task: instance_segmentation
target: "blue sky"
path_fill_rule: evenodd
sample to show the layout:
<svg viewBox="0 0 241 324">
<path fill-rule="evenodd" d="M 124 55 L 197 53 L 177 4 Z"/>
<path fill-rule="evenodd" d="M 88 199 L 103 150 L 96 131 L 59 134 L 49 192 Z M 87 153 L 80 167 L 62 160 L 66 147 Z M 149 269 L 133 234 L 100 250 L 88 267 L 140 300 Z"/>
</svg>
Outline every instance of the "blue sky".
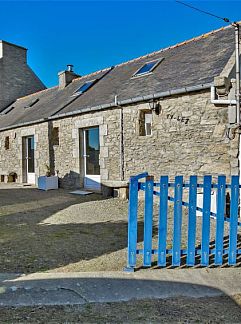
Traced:
<svg viewBox="0 0 241 324">
<path fill-rule="evenodd" d="M 99 1 L 0 1 L 0 10 L 1 14 L 0 25 L 0 39 L 15 43 L 28 48 L 28 63 L 47 86 L 57 85 L 57 73 L 65 68 L 67 64 L 74 64 L 74 71 L 82 75 L 128 60 L 193 37 L 225 25 L 222 21 L 187 8 L 173 1 Z M 229 18 L 234 21 L 241 20 L 241 1 L 185 1 L 188 3 L 221 16 Z"/>
</svg>

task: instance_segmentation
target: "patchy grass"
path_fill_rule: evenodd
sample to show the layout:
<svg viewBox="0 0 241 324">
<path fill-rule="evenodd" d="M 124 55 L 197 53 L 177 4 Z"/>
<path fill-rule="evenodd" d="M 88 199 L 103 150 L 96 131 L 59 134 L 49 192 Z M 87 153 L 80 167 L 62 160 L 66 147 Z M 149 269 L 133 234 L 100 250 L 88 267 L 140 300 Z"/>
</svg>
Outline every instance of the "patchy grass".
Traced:
<svg viewBox="0 0 241 324">
<path fill-rule="evenodd" d="M 106 303 L 91 303 L 83 305 L 69 306 L 49 306 L 9 308 L 0 307 L 0 321 L 3 323 L 97 323 L 205 323 L 241 323 L 240 300 L 240 295 L 231 298 L 226 296 L 207 298 L 174 298 L 159 300 L 142 300 L 140 301 L 134 300 L 126 302 Z"/>
</svg>

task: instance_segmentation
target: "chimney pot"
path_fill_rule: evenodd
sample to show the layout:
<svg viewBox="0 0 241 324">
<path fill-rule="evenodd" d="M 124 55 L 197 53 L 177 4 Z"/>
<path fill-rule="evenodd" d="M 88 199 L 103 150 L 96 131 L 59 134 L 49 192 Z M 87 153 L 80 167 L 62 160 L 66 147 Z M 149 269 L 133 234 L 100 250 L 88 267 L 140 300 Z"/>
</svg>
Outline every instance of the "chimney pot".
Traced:
<svg viewBox="0 0 241 324">
<path fill-rule="evenodd" d="M 73 72 L 73 67 L 75 67 L 71 64 L 67 64 L 67 71 L 72 72 Z"/>
</svg>

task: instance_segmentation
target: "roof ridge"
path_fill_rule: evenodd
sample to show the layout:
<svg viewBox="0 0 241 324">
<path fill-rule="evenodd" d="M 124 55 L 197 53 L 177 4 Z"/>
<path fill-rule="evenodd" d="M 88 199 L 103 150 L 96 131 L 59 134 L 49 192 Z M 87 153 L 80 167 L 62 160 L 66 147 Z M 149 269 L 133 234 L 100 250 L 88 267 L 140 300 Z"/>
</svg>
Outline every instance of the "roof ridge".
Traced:
<svg viewBox="0 0 241 324">
<path fill-rule="evenodd" d="M 38 94 L 51 90 L 58 87 L 58 86 L 59 85 L 55 86 L 41 90 L 25 96 L 21 97 L 16 99 L 16 101 L 24 99 L 35 95 Z"/>
<path fill-rule="evenodd" d="M 161 53 L 167 50 L 175 48 L 201 39 L 204 38 L 208 37 L 208 36 L 216 33 L 222 30 L 232 27 L 232 25 L 227 25 L 229 26 L 220 27 L 219 29 L 213 30 L 208 32 L 192 38 L 181 42 L 174 45 L 169 46 L 150 53 L 148 53 L 144 55 L 127 61 L 116 65 L 114 66 L 116 67 L 128 64 L 129 63 L 137 61 L 141 59 L 150 57 L 156 54 Z M 238 23 L 240 24 L 241 22 L 239 21 Z"/>
<path fill-rule="evenodd" d="M 144 58 L 147 58 L 156 54 L 159 53 L 163 52 L 167 50 L 181 46 L 197 40 L 201 39 L 225 29 L 232 27 L 232 25 L 227 25 L 229 26 L 220 27 L 219 29 L 213 30 L 208 32 L 192 38 L 164 48 L 144 55 L 118 64 L 114 65 L 114 67 L 117 67 L 128 64 L 129 63 L 137 61 Z M 80 80 L 81 78 L 85 78 L 91 76 L 93 76 L 101 72 L 107 71 L 108 70 L 112 68 L 110 67 L 108 67 L 103 69 L 90 73 L 77 78 L 72 81 L 73 82 Z"/>
<path fill-rule="evenodd" d="M 102 72 L 103 72 L 107 71 L 111 69 L 111 67 L 109 67 L 93 72 L 90 73 L 79 77 L 74 79 L 72 82 L 78 81 L 79 80 L 83 78 L 90 77 L 88 76 L 93 76 Z"/>
<path fill-rule="evenodd" d="M 2 39 L 0 39 L 0 43 L 2 43 L 12 46 L 26 50 L 28 49 L 24 47 L 20 45 L 19 45 L 9 42 L 6 41 Z"/>
<path fill-rule="evenodd" d="M 147 58 L 171 49 L 188 44 L 192 42 L 197 41 L 203 38 L 205 38 L 218 32 L 232 27 L 232 23 L 230 25 L 218 28 L 219 29 L 213 30 L 208 32 L 184 41 L 178 43 L 174 45 L 169 46 L 150 53 L 148 53 L 139 57 L 114 65 L 114 67 L 117 67 L 125 65 L 131 63 L 131 62 L 135 62 L 144 58 Z M 106 67 L 108 68 L 101 69 L 85 75 L 76 78 L 71 82 L 75 82 L 87 77 L 94 76 L 102 72 L 104 72 L 109 70 L 113 67 Z M 53 87 L 42 90 L 39 91 L 16 99 L 16 101 L 24 99 L 46 91 L 48 91 L 55 88 L 58 88 L 58 85 Z M 241 24 L 241 20 L 236 23 Z"/>
</svg>

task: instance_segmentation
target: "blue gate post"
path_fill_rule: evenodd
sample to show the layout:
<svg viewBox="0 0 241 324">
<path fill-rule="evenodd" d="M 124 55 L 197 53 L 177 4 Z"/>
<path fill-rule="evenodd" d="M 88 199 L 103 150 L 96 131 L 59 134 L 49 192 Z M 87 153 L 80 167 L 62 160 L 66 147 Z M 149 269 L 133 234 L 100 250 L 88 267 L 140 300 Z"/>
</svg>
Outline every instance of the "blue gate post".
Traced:
<svg viewBox="0 0 241 324">
<path fill-rule="evenodd" d="M 153 197 L 154 177 L 152 176 L 148 176 L 146 177 L 145 190 L 145 200 L 144 221 L 144 247 L 143 266 L 147 267 L 151 266 L 152 252 L 152 232 L 153 204 Z"/>
<path fill-rule="evenodd" d="M 128 220 L 128 238 L 127 267 L 123 269 L 125 270 L 123 271 L 130 272 L 134 272 L 134 268 L 136 265 L 136 258 L 137 236 L 137 227 L 138 205 L 138 177 L 133 176 L 130 178 L 129 193 L 129 199 Z"/>
</svg>

